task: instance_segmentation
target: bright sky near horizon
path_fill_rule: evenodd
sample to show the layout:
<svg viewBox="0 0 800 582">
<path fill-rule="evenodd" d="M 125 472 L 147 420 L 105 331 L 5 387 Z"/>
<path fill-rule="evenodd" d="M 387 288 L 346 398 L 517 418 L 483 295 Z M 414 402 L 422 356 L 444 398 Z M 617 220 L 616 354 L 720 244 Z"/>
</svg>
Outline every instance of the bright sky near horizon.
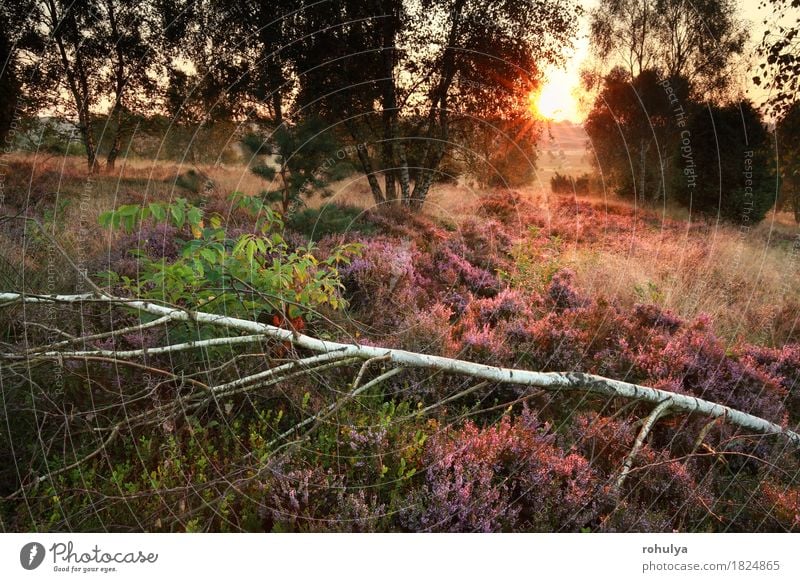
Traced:
<svg viewBox="0 0 800 582">
<path fill-rule="evenodd" d="M 589 54 L 588 23 L 588 12 L 598 4 L 597 0 L 588 0 L 581 3 L 585 11 L 574 47 L 566 53 L 567 61 L 562 68 L 552 67 L 546 71 L 546 81 L 540 94 L 536 99 L 537 108 L 540 114 L 555 121 L 567 120 L 576 123 L 581 123 L 584 119 L 586 112 L 581 108 L 580 97 L 582 93 L 580 86 L 580 71 L 583 63 Z M 759 8 L 760 0 L 739 0 L 740 17 L 748 23 L 751 34 L 751 46 L 755 46 L 763 34 L 765 19 L 773 20 L 772 11 Z M 758 105 L 762 102 L 766 94 L 765 90 L 756 87 L 749 79 L 753 75 L 744 69 L 742 83 L 751 99 Z"/>
</svg>

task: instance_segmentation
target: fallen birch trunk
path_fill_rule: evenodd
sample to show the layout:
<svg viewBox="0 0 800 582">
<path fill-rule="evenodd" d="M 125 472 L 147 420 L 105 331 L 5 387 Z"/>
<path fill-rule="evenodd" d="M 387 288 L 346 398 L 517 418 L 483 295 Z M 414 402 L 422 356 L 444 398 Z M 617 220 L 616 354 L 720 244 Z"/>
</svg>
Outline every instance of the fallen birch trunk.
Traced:
<svg viewBox="0 0 800 582">
<path fill-rule="evenodd" d="M 99 294 L 63 295 L 25 295 L 17 293 L 0 293 L 0 306 L 18 303 L 106 303 L 137 310 L 163 317 L 175 322 L 180 321 L 213 325 L 290 343 L 300 348 L 345 358 L 352 357 L 367 360 L 378 358 L 408 368 L 434 369 L 441 372 L 469 376 L 494 382 L 534 387 L 557 392 L 585 392 L 629 399 L 667 406 L 671 411 L 720 418 L 732 425 L 751 431 L 766 434 L 782 435 L 795 445 L 800 447 L 800 435 L 789 429 L 748 413 L 696 397 L 633 384 L 586 373 L 570 372 L 539 372 L 491 366 L 467 361 L 388 348 L 326 341 L 270 325 L 248 320 L 201 312 L 187 311 L 146 301 L 132 300 Z M 213 340 L 193 342 L 193 348 L 202 348 Z M 20 354 L 0 354 L 1 359 L 18 358 Z"/>
</svg>

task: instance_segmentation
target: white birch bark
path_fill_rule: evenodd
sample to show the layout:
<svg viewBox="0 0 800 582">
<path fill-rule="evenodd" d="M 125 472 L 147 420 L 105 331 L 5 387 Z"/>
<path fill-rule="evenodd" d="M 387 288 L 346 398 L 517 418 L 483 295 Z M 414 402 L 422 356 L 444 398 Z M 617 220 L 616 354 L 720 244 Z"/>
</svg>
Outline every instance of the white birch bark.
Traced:
<svg viewBox="0 0 800 582">
<path fill-rule="evenodd" d="M 789 429 L 748 413 L 696 397 L 629 383 L 591 374 L 576 372 L 540 372 L 492 366 L 456 359 L 389 348 L 326 341 L 263 323 L 203 312 L 186 311 L 149 302 L 96 294 L 39 296 L 14 293 L 0 293 L 0 308 L 5 303 L 54 303 L 104 302 L 161 316 L 168 316 L 174 321 L 183 321 L 214 325 L 251 334 L 258 334 L 316 352 L 334 354 L 339 357 L 353 357 L 366 360 L 379 358 L 402 367 L 429 369 L 502 383 L 534 387 L 552 391 L 583 392 L 667 405 L 670 410 L 719 418 L 735 426 L 758 433 L 781 435 L 800 447 L 800 435 Z M 203 341 L 197 341 L 194 347 L 203 347 Z M 14 356 L 14 354 L 0 354 L 0 358 Z"/>
</svg>

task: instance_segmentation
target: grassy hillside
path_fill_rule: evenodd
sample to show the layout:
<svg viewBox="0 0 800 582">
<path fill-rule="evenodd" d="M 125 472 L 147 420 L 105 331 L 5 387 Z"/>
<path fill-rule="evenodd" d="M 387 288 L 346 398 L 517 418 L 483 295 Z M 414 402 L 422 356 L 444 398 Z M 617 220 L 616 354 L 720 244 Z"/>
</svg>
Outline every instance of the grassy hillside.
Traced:
<svg viewBox="0 0 800 582">
<path fill-rule="evenodd" d="M 453 531 L 785 531 L 799 528 L 798 456 L 772 437 L 747 435 L 727 424 L 676 413 L 659 422 L 644 445 L 622 492 L 614 485 L 649 407 L 590 395 L 554 394 L 487 382 L 473 386 L 463 377 L 408 369 L 342 404 L 335 398 L 351 390 L 361 364 L 351 363 L 281 381 L 266 389 L 198 401 L 197 385 L 225 384 L 293 358 L 286 345 L 263 342 L 248 346 L 145 356 L 148 372 L 103 361 L 45 361 L 7 376 L 4 411 L 14 443 L 26 443 L 1 458 L 0 494 L 14 493 L 26 479 L 14 467 L 62 469 L 52 481 L 26 492 L 26 506 L 5 500 L 0 514 L 4 529 L 203 531 L 268 530 Z M 704 398 L 789 426 L 800 423 L 797 238 L 787 216 L 774 214 L 756 228 L 744 230 L 670 209 L 639 209 L 599 193 L 586 197 L 556 196 L 537 186 L 515 191 L 477 191 L 461 185 L 438 186 L 419 215 L 394 207 L 374 208 L 363 176 L 332 185 L 333 197 L 314 200 L 280 232 L 289 252 L 323 261 L 342 243 L 357 243 L 360 252 L 336 271 L 346 309 L 321 307 L 294 320 L 310 336 L 399 348 L 496 365 L 544 371 L 582 371 Z M 0 222 L 0 288 L 40 293 L 73 292 L 82 286 L 80 278 L 54 247 L 55 240 L 89 276 L 110 269 L 135 281 L 153 261 L 176 262 L 197 234 L 190 228 L 146 222 L 129 234 L 100 228 L 99 215 L 122 204 L 189 199 L 233 237 L 255 232 L 257 217 L 231 205 L 230 191 L 256 194 L 265 186 L 244 167 L 188 168 L 175 165 L 135 163 L 86 180 L 79 161 L 14 158 L 4 214 L 26 214 L 42 225 L 11 219 Z M 56 321 L 43 307 L 11 307 L 2 313 L 3 342 L 18 347 L 52 342 L 53 326 L 73 337 L 133 325 L 137 317 L 91 306 L 62 308 Z M 189 325 L 97 337 L 88 348 L 137 349 L 208 337 L 209 329 Z M 73 469 L 69 466 L 100 446 L 96 423 L 132 417 L 150 421 L 125 425 L 123 435 Z M 288 428 L 320 416 L 303 440 L 281 442 Z M 57 399 L 32 396 L 30 386 L 43 386 L 61 377 Z M 28 399 L 56 420 L 36 439 L 38 424 Z M 192 410 L 168 407 L 176 402 L 192 402 Z M 115 293 L 130 293 L 131 286 L 117 284 Z"/>
</svg>

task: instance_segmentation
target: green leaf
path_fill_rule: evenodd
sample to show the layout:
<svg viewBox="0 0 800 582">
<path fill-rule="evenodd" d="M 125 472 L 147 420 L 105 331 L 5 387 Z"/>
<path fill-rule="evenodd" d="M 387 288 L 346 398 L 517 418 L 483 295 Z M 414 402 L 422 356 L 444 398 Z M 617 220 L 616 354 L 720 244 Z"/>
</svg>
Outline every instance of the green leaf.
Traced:
<svg viewBox="0 0 800 582">
<path fill-rule="evenodd" d="M 139 213 L 140 207 L 136 205 L 123 205 L 116 211 L 119 215 L 124 217 L 135 216 Z"/>
<path fill-rule="evenodd" d="M 185 220 L 185 213 L 184 209 L 182 205 L 175 204 L 171 206 L 170 211 L 176 226 L 180 228 L 184 226 Z"/>
<path fill-rule="evenodd" d="M 101 214 L 98 218 L 98 222 L 101 227 L 105 228 L 109 228 L 112 224 L 115 213 L 114 211 L 108 211 Z"/>
<path fill-rule="evenodd" d="M 246 255 L 249 263 L 253 262 L 255 252 L 257 245 L 254 240 L 249 240 L 246 246 Z"/>
<path fill-rule="evenodd" d="M 200 208 L 192 206 L 190 210 L 186 214 L 186 219 L 190 226 L 198 226 L 202 218 L 203 214 Z"/>
<path fill-rule="evenodd" d="M 132 232 L 136 224 L 136 215 L 121 215 L 121 219 L 123 222 L 123 227 L 126 232 Z"/>
<path fill-rule="evenodd" d="M 214 265 L 218 256 L 217 252 L 213 249 L 209 248 L 205 248 L 200 251 L 200 255 L 208 262 Z"/>
<path fill-rule="evenodd" d="M 165 220 L 166 214 L 163 205 L 156 203 L 151 203 L 149 206 L 150 211 L 155 219 L 160 222 Z"/>
</svg>

